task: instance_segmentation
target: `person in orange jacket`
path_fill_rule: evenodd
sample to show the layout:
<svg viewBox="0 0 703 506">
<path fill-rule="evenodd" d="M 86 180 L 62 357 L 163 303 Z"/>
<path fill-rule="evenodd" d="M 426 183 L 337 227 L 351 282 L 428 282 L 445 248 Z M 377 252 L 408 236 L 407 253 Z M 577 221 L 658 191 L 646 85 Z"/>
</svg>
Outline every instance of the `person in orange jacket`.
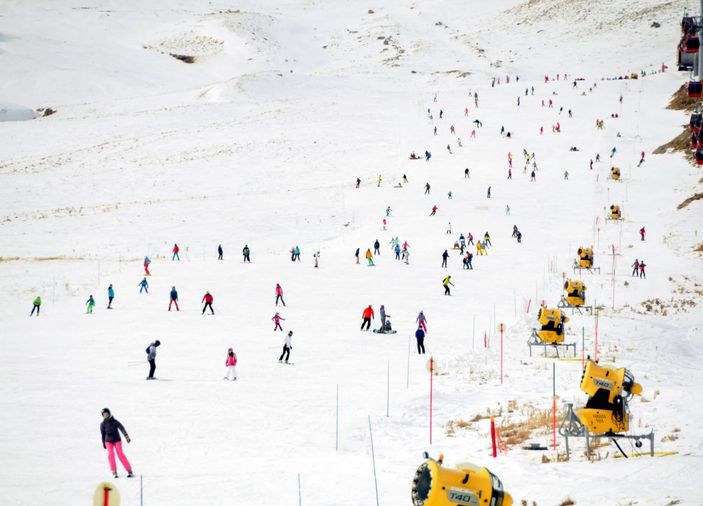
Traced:
<svg viewBox="0 0 703 506">
<path fill-rule="evenodd" d="M 202 311 L 203 316 L 205 312 L 208 307 L 213 315 L 215 314 L 213 309 L 212 307 L 213 297 L 208 291 L 204 296 L 201 302 L 204 302 L 205 304 Z"/>
<path fill-rule="evenodd" d="M 362 315 L 363 321 L 361 326 L 361 330 L 370 330 L 371 320 L 375 319 L 375 315 L 371 305 L 370 305 L 363 311 Z M 366 326 L 366 329 L 363 327 Z"/>
</svg>

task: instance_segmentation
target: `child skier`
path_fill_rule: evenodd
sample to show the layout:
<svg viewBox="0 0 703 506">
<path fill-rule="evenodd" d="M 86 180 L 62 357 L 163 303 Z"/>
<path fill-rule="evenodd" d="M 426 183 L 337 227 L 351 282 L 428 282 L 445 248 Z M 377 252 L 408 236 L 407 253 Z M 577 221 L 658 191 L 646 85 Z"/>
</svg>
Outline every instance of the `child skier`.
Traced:
<svg viewBox="0 0 703 506">
<path fill-rule="evenodd" d="M 115 292 L 111 283 L 108 288 L 108 300 L 109 300 L 108 304 L 107 309 L 112 309 L 111 305 L 113 300 L 115 296 Z"/>
<path fill-rule="evenodd" d="M 86 301 L 87 307 L 87 312 L 88 314 L 92 314 L 94 306 L 95 306 L 95 301 L 92 295 L 90 295 L 88 300 Z"/>
<path fill-rule="evenodd" d="M 200 303 L 204 302 L 204 306 L 201 314 L 204 315 L 207 308 L 209 307 L 210 310 L 212 315 L 215 315 L 214 310 L 212 306 L 213 298 L 213 297 L 208 290 L 206 293 Z"/>
<path fill-rule="evenodd" d="M 32 310 L 30 314 L 30 318 L 34 313 L 35 309 L 38 317 L 39 315 L 41 303 L 41 298 L 42 297 L 38 296 L 34 299 L 33 303 L 33 307 Z"/>
<path fill-rule="evenodd" d="M 272 318 L 272 322 L 273 320 L 275 324 L 274 331 L 279 330 L 283 331 L 282 327 L 280 323 L 281 321 L 285 321 L 285 319 L 280 316 L 278 312 L 277 311 L 273 317 Z"/>
<path fill-rule="evenodd" d="M 283 298 L 283 294 L 281 285 L 277 283 L 275 289 L 276 296 L 275 301 L 275 305 L 278 306 L 279 299 L 281 301 L 284 307 L 286 306 L 285 302 Z"/>
<path fill-rule="evenodd" d="M 224 378 L 225 380 L 229 380 L 231 375 L 232 376 L 231 380 L 236 382 L 237 378 L 236 367 L 237 361 L 237 357 L 232 348 L 229 347 L 227 356 L 225 366 L 226 364 L 227 372 Z"/>
<path fill-rule="evenodd" d="M 127 477 L 130 478 L 134 476 L 131 466 L 127 458 L 123 453 L 120 432 L 125 436 L 127 443 L 132 442 L 123 425 L 112 416 L 109 408 L 104 408 L 101 412 L 103 418 L 100 427 L 103 448 L 108 451 L 108 459 L 110 467 L 114 477 L 117 478 L 118 476 L 115 458 L 115 452 L 126 471 L 128 472 Z"/>
<path fill-rule="evenodd" d="M 141 295 L 142 291 L 146 291 L 147 295 L 148 293 L 148 283 L 146 277 L 144 277 L 142 281 L 139 283 L 140 289 L 139 293 L 140 293 Z"/>
<path fill-rule="evenodd" d="M 279 358 L 279 363 L 283 362 L 284 357 L 285 355 L 285 363 L 289 363 L 290 352 L 292 349 L 292 338 L 293 332 L 289 331 L 284 340 L 283 350 Z"/>
</svg>

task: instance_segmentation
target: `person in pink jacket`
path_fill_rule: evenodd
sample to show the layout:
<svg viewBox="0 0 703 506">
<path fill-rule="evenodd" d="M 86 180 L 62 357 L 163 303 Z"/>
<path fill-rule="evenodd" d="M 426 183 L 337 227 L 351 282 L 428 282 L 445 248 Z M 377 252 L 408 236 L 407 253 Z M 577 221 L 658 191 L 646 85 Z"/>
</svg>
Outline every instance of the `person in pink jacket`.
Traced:
<svg viewBox="0 0 703 506">
<path fill-rule="evenodd" d="M 281 285 L 277 283 L 276 286 L 275 290 L 276 296 L 275 302 L 276 306 L 278 306 L 279 298 L 285 308 L 286 305 L 283 299 L 283 293 Z"/>
<path fill-rule="evenodd" d="M 237 379 L 236 367 L 237 361 L 237 357 L 232 348 L 228 348 L 228 353 L 225 364 L 227 368 L 227 373 L 224 379 L 229 380 L 236 381 Z"/>
<path fill-rule="evenodd" d="M 275 324 L 274 331 L 279 330 L 283 331 L 282 327 L 280 323 L 281 321 L 285 321 L 285 319 L 280 316 L 278 312 L 276 312 L 272 319 L 273 320 Z"/>
</svg>

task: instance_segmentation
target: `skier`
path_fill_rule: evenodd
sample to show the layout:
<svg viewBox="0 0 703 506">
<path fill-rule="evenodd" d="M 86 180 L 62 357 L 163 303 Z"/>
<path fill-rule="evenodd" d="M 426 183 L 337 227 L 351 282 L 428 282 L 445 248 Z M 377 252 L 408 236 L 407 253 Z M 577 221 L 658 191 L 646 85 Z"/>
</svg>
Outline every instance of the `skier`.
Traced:
<svg viewBox="0 0 703 506">
<path fill-rule="evenodd" d="M 248 245 L 245 244 L 245 246 L 242 251 L 243 257 L 243 262 L 249 262 L 250 264 L 250 250 L 248 246 Z"/>
<path fill-rule="evenodd" d="M 156 363 L 155 361 L 157 353 L 156 348 L 161 344 L 159 340 L 155 340 L 154 342 L 149 345 L 146 349 L 147 356 L 147 360 L 150 366 L 149 374 L 146 380 L 152 380 L 156 379 L 154 375 L 156 367 Z"/>
<path fill-rule="evenodd" d="M 285 321 L 285 319 L 280 316 L 278 312 L 277 311 L 273 317 L 272 318 L 272 322 L 273 320 L 275 324 L 274 331 L 279 330 L 283 331 L 280 321 Z"/>
<path fill-rule="evenodd" d="M 521 243 L 522 233 L 519 231 L 517 231 L 516 238 L 517 238 L 517 242 L 520 243 Z"/>
<path fill-rule="evenodd" d="M 425 186 L 425 195 L 430 194 L 430 185 L 428 181 Z"/>
<path fill-rule="evenodd" d="M 532 170 L 531 173 L 531 182 L 535 182 L 536 180 L 536 174 L 534 170 Z"/>
<path fill-rule="evenodd" d="M 218 245 L 218 250 L 217 248 L 218 254 L 218 260 L 223 260 L 223 249 L 221 245 Z"/>
<path fill-rule="evenodd" d="M 384 305 L 380 305 L 380 312 L 381 326 L 379 330 L 382 334 L 385 330 L 386 328 L 386 318 L 391 316 L 387 315 L 385 309 Z"/>
<path fill-rule="evenodd" d="M 368 262 L 368 266 L 375 266 L 375 265 L 373 261 L 373 254 L 372 254 L 370 249 L 367 249 L 365 256 Z"/>
<path fill-rule="evenodd" d="M 507 179 L 512 179 L 512 171 L 510 167 L 508 170 L 508 175 Z"/>
<path fill-rule="evenodd" d="M 390 206 L 388 206 L 385 211 L 386 217 L 389 217 L 392 210 L 391 210 Z"/>
<path fill-rule="evenodd" d="M 213 297 L 208 290 L 206 293 L 200 303 L 204 302 L 204 306 L 202 312 L 203 316 L 208 306 L 210 310 L 212 315 L 215 315 L 214 310 L 212 307 Z"/>
<path fill-rule="evenodd" d="M 115 456 L 115 452 L 126 471 L 128 472 L 127 477 L 130 478 L 134 476 L 131 466 L 127 458 L 123 453 L 120 432 L 125 436 L 127 443 L 132 442 L 123 425 L 112 416 L 108 407 L 102 409 L 101 413 L 103 420 L 100 425 L 100 429 L 103 448 L 108 451 L 108 459 L 110 467 L 114 477 L 118 478 Z"/>
<path fill-rule="evenodd" d="M 281 301 L 284 307 L 286 306 L 285 302 L 283 298 L 283 293 L 282 288 L 280 284 L 276 283 L 275 292 L 276 296 L 275 301 L 275 305 L 278 306 L 279 299 Z"/>
<path fill-rule="evenodd" d="M 285 363 L 289 363 L 290 352 L 292 349 L 292 338 L 293 332 L 289 331 L 284 340 L 283 350 L 279 358 L 279 363 L 283 362 L 283 359 L 285 355 Z"/>
<path fill-rule="evenodd" d="M 645 236 L 646 232 L 645 231 L 645 227 L 643 226 L 639 231 L 641 237 L 641 241 L 643 241 L 645 240 Z"/>
<path fill-rule="evenodd" d="M 395 258 L 396 260 L 400 260 L 401 249 L 399 244 L 397 244 L 396 243 L 394 253 L 395 251 Z"/>
<path fill-rule="evenodd" d="M 427 324 L 426 326 L 427 320 L 422 310 L 421 310 L 416 319 L 416 323 L 418 324 L 419 328 L 422 328 L 426 333 L 427 331 Z"/>
<path fill-rule="evenodd" d="M 364 330 L 365 325 L 367 332 L 370 328 L 372 318 L 375 319 L 375 315 L 371 305 L 369 305 L 362 313 L 363 322 L 362 320 L 361 330 Z"/>
<path fill-rule="evenodd" d="M 95 301 L 92 295 L 90 295 L 88 300 L 86 301 L 87 307 L 87 312 L 88 314 L 92 314 L 94 306 L 95 306 Z"/>
<path fill-rule="evenodd" d="M 174 244 L 174 246 L 172 250 L 173 255 L 172 257 L 172 261 L 176 259 L 177 258 L 180 262 L 179 250 L 180 252 L 180 250 L 177 244 Z"/>
<path fill-rule="evenodd" d="M 382 176 L 379 174 L 377 181 L 377 187 L 380 187 L 382 182 Z"/>
<path fill-rule="evenodd" d="M 448 200 L 452 200 L 453 197 L 452 192 L 453 191 L 449 191 L 447 196 L 448 198 Z"/>
<path fill-rule="evenodd" d="M 409 182 L 407 177 L 406 174 L 403 174 L 403 181 L 406 185 Z"/>
<path fill-rule="evenodd" d="M 638 162 L 638 167 L 640 167 L 645 160 L 645 153 L 643 150 L 641 153 L 641 157 L 639 163 Z"/>
<path fill-rule="evenodd" d="M 465 264 L 467 269 L 469 270 L 473 270 L 472 263 L 473 254 L 470 252 L 468 250 L 465 259 Z"/>
<path fill-rule="evenodd" d="M 509 205 L 506 205 L 505 211 L 505 215 L 508 216 L 510 215 L 511 210 Z"/>
<path fill-rule="evenodd" d="M 449 256 L 448 251 L 445 249 L 444 253 L 442 255 L 442 263 L 441 267 L 443 268 L 447 268 L 447 260 Z"/>
<path fill-rule="evenodd" d="M 146 277 L 144 277 L 142 281 L 139 283 L 140 289 L 139 293 L 140 293 L 141 295 L 142 291 L 146 291 L 147 295 L 148 293 L 148 283 L 146 279 Z"/>
<path fill-rule="evenodd" d="M 451 276 L 448 276 L 443 279 L 442 283 L 444 287 L 445 291 L 444 295 L 451 295 L 449 286 L 455 286 L 451 282 Z"/>
<path fill-rule="evenodd" d="M 613 158 L 617 150 L 616 151 L 616 147 L 614 147 L 611 149 L 610 158 Z"/>
<path fill-rule="evenodd" d="M 646 266 L 644 261 L 642 260 L 641 259 L 639 266 L 639 277 L 642 278 L 642 277 L 646 278 L 645 269 Z"/>
<path fill-rule="evenodd" d="M 380 243 L 377 238 L 374 243 L 374 254 L 376 255 L 380 255 Z"/>
<path fill-rule="evenodd" d="M 473 235 L 469 232 L 467 236 L 467 246 L 470 245 L 474 244 Z"/>
<path fill-rule="evenodd" d="M 151 275 L 149 271 L 149 266 L 151 262 L 151 261 L 148 256 L 145 256 L 143 264 L 146 276 L 150 276 Z"/>
<path fill-rule="evenodd" d="M 464 178 L 470 178 L 469 168 L 465 168 L 464 174 Z"/>
<path fill-rule="evenodd" d="M 491 186 L 489 186 L 487 190 L 487 198 L 490 199 L 491 197 Z"/>
<path fill-rule="evenodd" d="M 360 262 L 360 248 L 357 248 L 355 252 L 356 264 L 359 264 Z"/>
<path fill-rule="evenodd" d="M 635 261 L 632 265 L 633 269 L 631 277 L 632 276 L 637 276 L 637 275 L 639 271 L 639 263 L 638 259 L 635 259 Z"/>
<path fill-rule="evenodd" d="M 115 296 L 115 292 L 111 283 L 108 288 L 108 300 L 109 300 L 108 304 L 107 309 L 112 309 L 111 305 L 113 300 Z"/>
<path fill-rule="evenodd" d="M 360 186 L 361 180 L 362 179 L 358 178 L 356 180 L 356 188 L 358 189 Z"/>
<path fill-rule="evenodd" d="M 231 374 L 232 378 L 232 382 L 237 380 L 236 366 L 237 362 L 237 357 L 233 350 L 233 348 L 229 348 L 225 363 L 227 370 L 226 376 L 224 378 L 225 380 L 229 380 Z"/>
<path fill-rule="evenodd" d="M 564 179 L 567 180 L 568 180 L 569 176 L 569 174 L 568 170 L 564 172 Z"/>
<path fill-rule="evenodd" d="M 169 304 L 168 311 L 171 311 L 171 308 L 174 303 L 177 311 L 179 311 L 178 300 L 178 294 L 175 287 L 176 286 L 172 286 L 172 290 L 170 292 L 170 300 Z"/>
<path fill-rule="evenodd" d="M 33 303 L 33 307 L 32 310 L 30 314 L 30 318 L 34 313 L 35 309 L 38 317 L 39 315 L 41 303 L 41 298 L 42 297 L 38 296 L 34 299 Z"/>
<path fill-rule="evenodd" d="M 291 257 L 291 262 L 294 262 L 295 260 L 295 247 L 292 247 L 290 251 Z"/>
<path fill-rule="evenodd" d="M 316 251 L 313 255 L 314 263 L 314 268 L 318 268 L 319 266 L 320 251 Z"/>
<path fill-rule="evenodd" d="M 424 343 L 425 333 L 423 330 L 421 326 L 416 330 L 415 336 L 417 341 L 417 344 L 418 354 L 425 354 L 425 350 Z"/>
<path fill-rule="evenodd" d="M 434 216 L 435 215 L 437 210 L 438 210 L 438 208 L 435 204 L 432 208 L 430 215 L 430 216 Z"/>
<path fill-rule="evenodd" d="M 484 246 L 487 245 L 492 247 L 492 245 L 488 231 L 486 231 L 486 232 L 484 235 Z"/>
</svg>

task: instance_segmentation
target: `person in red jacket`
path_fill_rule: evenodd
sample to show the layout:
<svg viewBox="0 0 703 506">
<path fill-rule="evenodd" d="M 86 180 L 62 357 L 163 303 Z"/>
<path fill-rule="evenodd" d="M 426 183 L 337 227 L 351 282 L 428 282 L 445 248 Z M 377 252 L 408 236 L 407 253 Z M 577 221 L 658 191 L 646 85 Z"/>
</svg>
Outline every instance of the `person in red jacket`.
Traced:
<svg viewBox="0 0 703 506">
<path fill-rule="evenodd" d="M 275 324 L 274 331 L 279 330 L 283 331 L 280 321 L 285 321 L 285 319 L 280 316 L 278 312 L 277 311 L 273 317 L 272 318 L 272 322 L 273 320 Z"/>
<path fill-rule="evenodd" d="M 215 314 L 213 309 L 212 307 L 213 297 L 208 291 L 204 296 L 201 302 L 205 302 L 202 312 L 203 316 L 205 312 L 208 307 L 213 315 Z"/>
<path fill-rule="evenodd" d="M 286 306 L 285 302 L 283 298 L 283 294 L 281 285 L 277 283 L 276 285 L 275 292 L 276 294 L 275 305 L 278 306 L 279 299 L 281 301 L 284 307 Z"/>
<path fill-rule="evenodd" d="M 232 381 L 236 381 L 237 379 L 236 367 L 237 361 L 237 357 L 232 348 L 228 348 L 228 353 L 225 364 L 227 368 L 227 373 L 224 379 L 229 380 L 232 375 Z"/>
<path fill-rule="evenodd" d="M 180 250 L 177 244 L 174 244 L 174 246 L 172 250 L 173 256 L 172 255 L 172 260 L 176 260 L 177 258 L 180 262 L 179 250 L 180 252 Z"/>
<path fill-rule="evenodd" d="M 364 330 L 364 327 L 366 324 L 366 328 L 365 330 L 370 330 L 371 320 L 375 318 L 375 315 L 371 305 L 370 305 L 363 311 L 362 315 L 363 321 L 361 326 L 361 330 Z"/>
<path fill-rule="evenodd" d="M 646 233 L 644 225 L 639 231 L 641 237 L 641 241 L 644 241 L 645 239 L 645 235 Z"/>
</svg>

